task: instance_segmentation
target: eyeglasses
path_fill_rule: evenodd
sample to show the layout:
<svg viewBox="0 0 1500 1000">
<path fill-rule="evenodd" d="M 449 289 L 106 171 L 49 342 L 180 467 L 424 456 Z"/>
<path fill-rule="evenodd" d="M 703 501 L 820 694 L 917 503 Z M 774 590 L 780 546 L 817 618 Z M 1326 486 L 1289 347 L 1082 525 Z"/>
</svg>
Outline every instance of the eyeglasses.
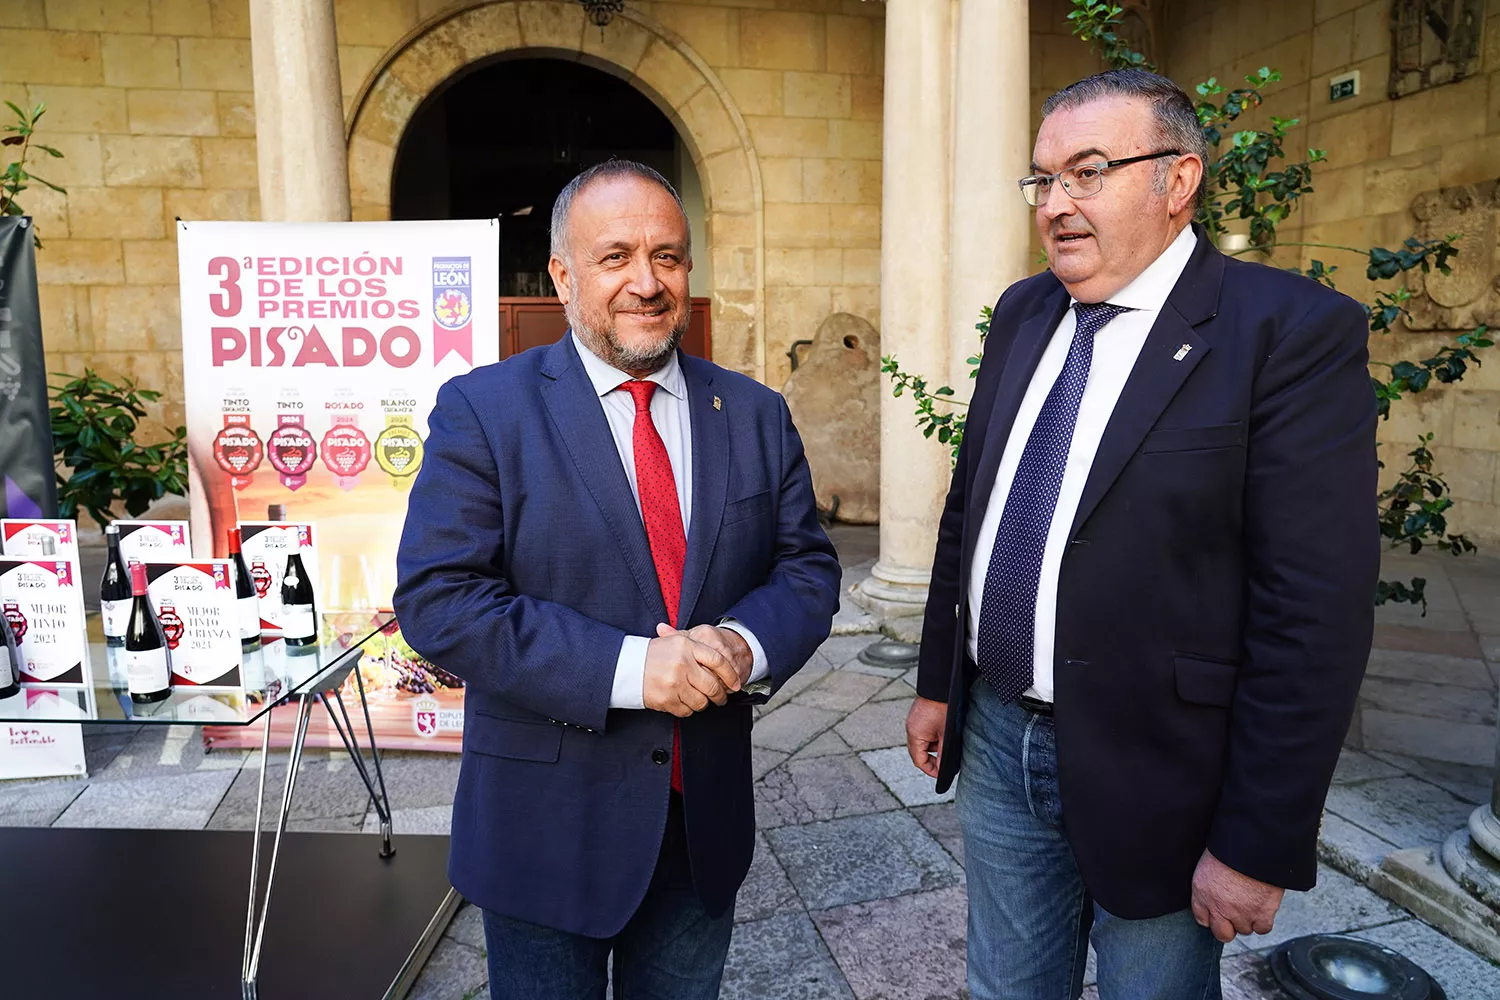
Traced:
<svg viewBox="0 0 1500 1000">
<path fill-rule="evenodd" d="M 1054 181 L 1060 182 L 1070 197 L 1076 200 L 1092 197 L 1102 190 L 1105 171 L 1129 164 L 1171 156 L 1181 156 L 1180 150 L 1170 149 L 1157 152 L 1113 160 L 1078 164 L 1053 174 L 1037 174 L 1020 179 L 1018 183 L 1026 203 L 1033 208 L 1045 205 Z"/>
</svg>

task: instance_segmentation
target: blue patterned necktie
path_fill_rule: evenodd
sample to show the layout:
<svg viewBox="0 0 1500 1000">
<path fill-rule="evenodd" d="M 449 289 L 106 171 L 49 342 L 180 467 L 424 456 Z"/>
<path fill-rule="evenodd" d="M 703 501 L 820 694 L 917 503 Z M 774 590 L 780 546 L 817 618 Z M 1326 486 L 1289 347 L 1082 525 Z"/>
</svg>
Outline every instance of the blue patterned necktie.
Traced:
<svg viewBox="0 0 1500 1000">
<path fill-rule="evenodd" d="M 1076 327 L 1064 365 L 1045 400 L 1026 443 L 1005 502 L 985 580 L 978 629 L 978 670 L 997 690 L 1003 702 L 1012 702 L 1033 684 L 1036 602 L 1045 546 L 1054 515 L 1080 405 L 1089 376 L 1096 333 L 1126 308 L 1105 303 L 1091 304 L 1078 303 L 1074 306 Z"/>
</svg>

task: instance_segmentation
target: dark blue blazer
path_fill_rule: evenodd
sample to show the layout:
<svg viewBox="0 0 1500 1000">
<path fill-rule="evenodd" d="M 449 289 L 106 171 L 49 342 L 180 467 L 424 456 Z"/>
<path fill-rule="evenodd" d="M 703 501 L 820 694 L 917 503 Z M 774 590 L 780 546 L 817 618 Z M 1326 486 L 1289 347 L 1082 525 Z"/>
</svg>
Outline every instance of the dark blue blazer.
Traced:
<svg viewBox="0 0 1500 1000">
<path fill-rule="evenodd" d="M 1150 332 L 1100 442 L 1065 549 L 1059 580 L 1054 668 L 1057 748 L 1065 830 L 1086 884 L 1098 904 L 1122 918 L 1149 918 L 1189 907 L 1192 872 L 1204 848 L 1239 872 L 1288 889 L 1312 888 L 1320 814 L 1370 650 L 1380 546 L 1376 510 L 1375 401 L 1367 369 L 1367 318 L 1358 303 L 1307 278 L 1220 255 L 1200 229 L 1198 246 Z M 984 510 L 1022 396 L 1070 297 L 1050 271 L 1013 284 L 996 305 L 966 429 L 940 527 L 920 658 L 919 694 L 949 705 L 938 787 L 946 789 L 960 766 L 964 712 L 975 669 L 966 652 L 968 575 Z"/>
<path fill-rule="evenodd" d="M 395 611 L 413 649 L 466 681 L 464 755 L 453 813 L 449 879 L 467 899 L 498 914 L 599 938 L 617 933 L 638 907 L 652 875 L 668 812 L 670 767 L 656 762 L 673 744 L 673 717 L 662 712 L 608 709 L 618 651 L 625 635 L 653 636 L 666 614 L 642 521 L 598 398 L 569 336 L 452 380 L 439 391 L 399 550 Z M 828 635 L 837 603 L 841 568 L 817 519 L 808 466 L 784 399 L 761 383 L 680 353 L 689 398 L 693 454 L 693 502 L 680 604 L 682 628 L 733 617 L 752 629 L 767 653 L 773 689 L 795 673 Z M 754 820 L 750 756 L 751 698 L 740 696 L 682 721 L 684 811 L 695 886 L 710 913 L 729 907 L 752 859 Z"/>
</svg>

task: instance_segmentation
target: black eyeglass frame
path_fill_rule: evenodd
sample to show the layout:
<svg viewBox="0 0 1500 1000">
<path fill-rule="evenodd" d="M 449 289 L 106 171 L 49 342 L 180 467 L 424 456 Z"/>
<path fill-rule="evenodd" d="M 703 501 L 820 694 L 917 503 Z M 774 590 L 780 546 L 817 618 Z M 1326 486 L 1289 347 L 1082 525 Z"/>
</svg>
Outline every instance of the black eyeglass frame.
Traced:
<svg viewBox="0 0 1500 1000">
<path fill-rule="evenodd" d="M 1181 151 L 1174 148 L 1141 155 L 1099 162 L 1080 163 L 1051 174 L 1033 174 L 1018 180 L 1018 186 L 1029 207 L 1037 208 L 1044 204 L 1044 200 L 1040 198 L 1034 206 L 1026 195 L 1027 187 L 1036 187 L 1043 179 L 1049 182 L 1049 195 L 1051 183 L 1060 182 L 1062 175 L 1073 172 L 1082 167 L 1095 167 L 1101 173 L 1099 190 L 1079 196 L 1069 192 L 1069 196 L 1077 200 L 1094 197 L 1103 190 L 1103 173 L 1108 170 L 1125 165 L 1172 156 L 1182 156 Z"/>
</svg>

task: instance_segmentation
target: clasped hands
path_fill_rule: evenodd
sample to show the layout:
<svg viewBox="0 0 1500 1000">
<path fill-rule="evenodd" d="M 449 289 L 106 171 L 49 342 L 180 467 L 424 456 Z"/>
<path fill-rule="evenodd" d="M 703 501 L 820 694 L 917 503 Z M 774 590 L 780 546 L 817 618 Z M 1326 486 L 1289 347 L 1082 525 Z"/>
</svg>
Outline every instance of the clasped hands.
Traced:
<svg viewBox="0 0 1500 1000">
<path fill-rule="evenodd" d="M 644 708 L 662 711 L 678 717 L 686 717 L 707 708 L 709 704 L 724 706 L 730 693 L 740 691 L 748 681 L 753 667 L 753 653 L 743 636 L 733 630 L 702 624 L 685 631 L 677 630 L 666 624 L 657 624 L 657 637 L 650 640 L 647 649 L 643 686 Z"/>
</svg>

